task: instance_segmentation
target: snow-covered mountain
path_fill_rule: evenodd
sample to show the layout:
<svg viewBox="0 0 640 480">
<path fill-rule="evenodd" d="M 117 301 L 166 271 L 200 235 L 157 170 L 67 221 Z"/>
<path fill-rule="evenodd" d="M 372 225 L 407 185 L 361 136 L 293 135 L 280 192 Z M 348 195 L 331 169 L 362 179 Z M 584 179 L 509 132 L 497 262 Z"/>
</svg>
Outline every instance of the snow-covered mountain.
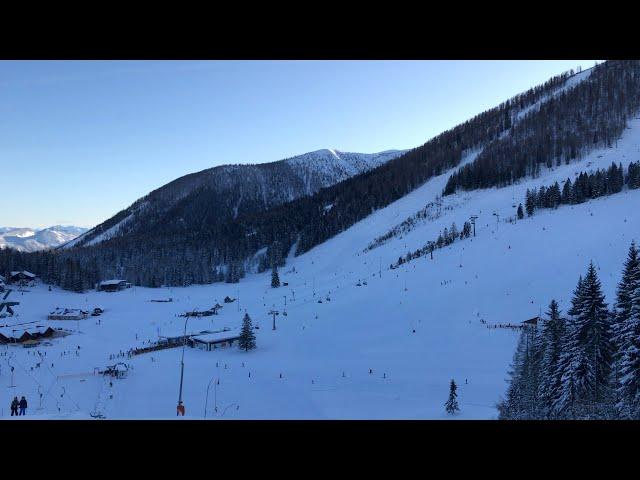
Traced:
<svg viewBox="0 0 640 480">
<path fill-rule="evenodd" d="M 110 355 L 157 341 L 160 336 L 180 335 L 185 320 L 176 316 L 194 308 L 207 309 L 217 302 L 224 305 L 218 316 L 189 319 L 188 331 L 239 329 L 245 310 L 260 328 L 256 331 L 257 350 L 246 353 L 235 345 L 210 351 L 186 348 L 183 392 L 187 419 L 234 419 L 446 419 L 444 406 L 451 378 L 458 383 L 459 419 L 490 419 L 498 416 L 494 406 L 507 387 L 505 382 L 519 332 L 490 326 L 502 323 L 518 323 L 544 312 L 550 300 L 555 297 L 564 313 L 571 305 L 571 292 L 591 259 L 596 264 L 607 302 L 611 304 L 630 240 L 640 240 L 640 188 L 573 205 L 537 211 L 533 216 L 514 221 L 515 205 L 523 202 L 526 190 L 575 178 L 577 173 L 606 168 L 614 161 L 625 166 L 640 159 L 640 119 L 632 119 L 617 147 L 597 149 L 579 161 L 542 170 L 538 176 L 507 187 L 457 193 L 438 199 L 452 170 L 445 171 L 410 193 L 300 256 L 289 258 L 279 277 L 289 285 L 272 290 L 270 273 L 250 274 L 237 285 L 219 283 L 178 288 L 131 288 L 117 293 L 87 292 L 81 295 L 39 284 L 23 295 L 16 323 L 35 321 L 58 328 L 62 322 L 44 320 L 45 313 L 57 307 L 80 308 L 99 306 L 105 309 L 101 322 L 83 319 L 80 333 L 53 340 L 47 351 L 55 361 L 51 370 L 32 367 L 39 361 L 26 349 L 16 348 L 12 363 L 18 366 L 13 382 L 28 399 L 37 398 L 40 385 L 57 380 L 42 400 L 42 409 L 27 411 L 36 418 L 87 418 L 100 414 L 109 419 L 175 418 L 181 349 L 161 350 L 121 359 L 133 367 L 126 379 L 115 380 L 94 374 L 94 368 L 115 364 Z M 476 236 L 459 241 L 394 269 L 389 268 L 399 257 L 422 246 L 454 222 L 459 226 L 476 214 Z M 417 222 L 369 250 L 371 241 L 396 228 L 431 204 L 439 204 L 440 214 Z M 0 401 L 11 402 L 11 376 L 0 376 Z M 241 308 L 221 301 L 226 295 L 241 299 Z M 470 164 L 480 152 L 465 152 L 462 164 Z M 274 332 L 270 310 L 280 311 Z M 80 345 L 77 355 L 61 354 Z M 173 302 L 152 302 L 170 298 Z"/>
<path fill-rule="evenodd" d="M 257 212 L 316 192 L 321 188 L 333 185 L 348 178 L 379 166 L 403 154 L 405 150 L 389 150 L 373 154 L 344 152 L 333 149 L 323 149 L 279 161 L 261 164 L 223 165 L 181 177 L 155 190 L 116 215 L 65 245 L 66 247 L 94 245 L 109 239 L 129 233 L 149 231 L 172 220 L 181 213 L 174 209 L 179 205 L 181 210 L 190 209 L 207 204 L 208 212 L 212 217 L 219 219 L 229 217 L 234 218 L 243 213 Z"/>
<path fill-rule="evenodd" d="M 577 185 L 582 175 L 605 171 L 614 163 L 626 170 L 640 159 L 640 110 L 635 102 L 620 131 L 594 122 L 597 139 L 581 150 L 577 134 L 569 138 L 569 148 L 547 162 L 538 162 L 534 171 L 482 188 L 472 186 L 477 176 L 481 181 L 503 179 L 503 169 L 493 176 L 493 166 L 508 167 L 511 157 L 497 155 L 514 145 L 520 148 L 544 145 L 536 135 L 564 104 L 545 105 L 545 99 L 523 106 L 498 129 L 490 130 L 490 139 L 461 150 L 454 164 L 429 165 L 431 175 L 379 207 L 350 218 L 296 256 L 294 247 L 279 272 L 282 287 L 271 288 L 271 274 L 249 272 L 238 284 L 218 283 L 185 286 L 135 287 L 115 293 L 88 291 L 81 294 L 37 284 L 22 296 L 17 318 L 7 319 L 6 335 L 15 335 L 32 322 L 57 328 L 61 322 L 45 320 L 46 313 L 56 308 L 104 308 L 102 321 L 84 320 L 68 336 L 52 339 L 46 350 L 55 361 L 43 368 L 29 349 L 15 348 L 10 365 L 16 365 L 15 376 L 0 376 L 0 402 L 11 403 L 12 385 L 30 399 L 38 397 L 43 385 L 52 385 L 40 399 L 40 418 L 174 418 L 182 357 L 186 418 L 231 419 L 446 419 L 444 405 L 452 378 L 458 384 L 459 418 L 496 419 L 496 403 L 503 394 L 519 331 L 502 325 L 515 325 L 544 313 L 551 299 L 557 300 L 564 315 L 571 306 L 572 291 L 591 260 L 596 267 L 607 302 L 611 308 L 629 244 L 640 239 L 640 185 L 625 184 L 619 192 L 607 195 L 602 176 L 586 198 L 550 208 L 538 207 L 533 214 L 518 218 L 517 209 L 529 191 L 542 192 L 541 187 Z M 127 356 L 127 352 L 182 334 L 187 326 L 180 314 L 210 308 L 217 303 L 224 304 L 217 316 L 188 318 L 188 332 L 197 335 L 205 330 L 226 334 L 238 331 L 245 313 L 252 317 L 258 348 L 247 353 L 235 345 L 218 344 L 216 349 L 185 348 L 166 348 Z M 431 254 L 407 258 L 456 224 L 458 230 L 473 217 L 474 234 L 441 246 Z M 216 198 L 197 190 L 186 194 L 187 203 L 176 208 L 174 219 L 189 218 L 196 206 Z M 324 196 L 302 213 L 346 211 L 350 197 L 340 191 L 342 204 L 327 204 Z M 95 373 L 120 359 L 131 367 L 126 378 L 115 380 Z M 449 194 L 442 195 L 453 174 L 472 166 L 461 175 Z M 357 188 L 352 204 L 362 202 L 371 189 Z M 87 252 L 83 249 L 58 251 L 51 256 Z M 573 86 L 586 79 L 588 73 L 570 78 Z M 525 132 L 518 128 L 522 123 L 539 127 Z M 345 190 L 362 185 L 349 179 Z M 398 185 L 381 183 L 383 193 Z M 615 109 L 596 104 L 607 115 Z M 589 83 L 592 92 L 608 89 Z M 584 121 L 581 109 L 569 112 Z M 419 159 L 413 174 L 426 165 Z M 235 303 L 224 303 L 225 296 L 235 297 Z M 302 215 L 287 222 L 308 220 Z M 173 259 L 157 257 L 158 264 Z"/>
<path fill-rule="evenodd" d="M 19 251 L 31 252 L 51 248 L 55 248 L 72 240 L 87 231 L 89 229 L 80 227 L 57 225 L 41 229 L 6 227 L 0 227 L 0 248 L 10 247 Z"/>
</svg>

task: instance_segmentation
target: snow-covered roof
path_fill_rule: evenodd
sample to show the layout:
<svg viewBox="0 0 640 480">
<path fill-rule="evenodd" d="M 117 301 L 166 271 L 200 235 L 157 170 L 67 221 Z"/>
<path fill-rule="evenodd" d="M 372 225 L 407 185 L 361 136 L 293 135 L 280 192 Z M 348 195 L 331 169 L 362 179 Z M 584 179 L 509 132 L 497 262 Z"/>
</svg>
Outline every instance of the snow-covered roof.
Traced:
<svg viewBox="0 0 640 480">
<path fill-rule="evenodd" d="M 170 339 L 183 338 L 185 335 L 183 330 L 178 331 L 180 332 L 176 331 L 165 333 L 160 334 L 159 337 L 161 339 Z M 198 335 L 202 335 L 208 333 L 213 333 L 210 331 L 205 331 L 189 332 L 186 333 L 186 337 L 192 337 Z"/>
<path fill-rule="evenodd" d="M 59 307 L 50 312 L 51 315 L 76 315 L 82 313 L 87 313 L 89 312 L 81 309 L 72 308 L 74 309 L 66 308 L 61 308 Z"/>
<path fill-rule="evenodd" d="M 17 275 L 22 274 L 28 277 L 36 278 L 36 275 L 32 273 L 25 270 L 22 271 L 12 271 L 10 274 L 12 277 Z"/>
<path fill-rule="evenodd" d="M 111 280 L 107 280 L 100 282 L 100 285 L 103 286 L 113 285 L 117 285 L 121 283 L 126 283 L 126 280 L 113 279 Z"/>
<path fill-rule="evenodd" d="M 5 277 L 1 275 L 0 276 L 0 282 L 2 282 L 6 281 Z"/>
<path fill-rule="evenodd" d="M 235 331 L 226 331 L 222 332 L 199 335 L 193 337 L 193 340 L 198 341 L 205 343 L 213 343 L 220 342 L 228 340 L 236 339 L 240 336 L 240 332 L 236 330 Z"/>
<path fill-rule="evenodd" d="M 39 325 L 34 327 L 14 327 L 12 326 L 0 327 L 0 333 L 6 337 L 14 337 L 16 338 L 22 336 L 26 332 L 32 335 L 36 333 L 42 334 L 52 327 L 42 326 Z"/>
</svg>

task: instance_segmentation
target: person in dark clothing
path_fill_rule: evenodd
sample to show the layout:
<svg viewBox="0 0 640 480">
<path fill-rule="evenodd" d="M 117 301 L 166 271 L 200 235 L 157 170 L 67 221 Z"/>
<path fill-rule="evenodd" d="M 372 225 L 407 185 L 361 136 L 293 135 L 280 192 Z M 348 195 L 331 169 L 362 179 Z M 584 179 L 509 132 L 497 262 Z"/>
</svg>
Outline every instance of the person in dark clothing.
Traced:
<svg viewBox="0 0 640 480">
<path fill-rule="evenodd" d="M 19 403 L 17 397 L 14 397 L 13 401 L 11 403 L 11 416 L 18 416 L 18 409 Z"/>
<path fill-rule="evenodd" d="M 27 402 L 25 397 L 23 395 L 20 400 L 19 405 L 20 410 L 19 415 L 21 416 L 26 414 L 25 411 L 27 407 Z"/>
</svg>

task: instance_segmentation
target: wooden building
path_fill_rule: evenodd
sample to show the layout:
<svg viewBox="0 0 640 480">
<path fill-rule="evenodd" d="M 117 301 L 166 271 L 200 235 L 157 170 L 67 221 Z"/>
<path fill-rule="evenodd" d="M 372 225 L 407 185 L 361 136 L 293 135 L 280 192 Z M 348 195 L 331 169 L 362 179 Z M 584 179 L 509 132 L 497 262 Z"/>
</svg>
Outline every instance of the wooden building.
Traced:
<svg viewBox="0 0 640 480">
<path fill-rule="evenodd" d="M 115 292 L 126 289 L 131 287 L 130 283 L 124 280 L 116 279 L 106 280 L 99 283 L 98 287 L 98 291 Z"/>
<path fill-rule="evenodd" d="M 190 338 L 189 343 L 190 347 L 201 349 L 207 351 L 211 351 L 217 348 L 231 347 L 235 341 L 239 340 L 240 336 L 240 331 L 232 331 L 227 331 L 197 335 Z"/>
<path fill-rule="evenodd" d="M 30 272 L 22 270 L 24 271 L 14 271 L 10 272 L 9 277 L 9 283 L 27 283 L 36 280 L 36 275 Z"/>
<path fill-rule="evenodd" d="M 49 320 L 80 320 L 88 318 L 90 312 L 80 309 L 57 308 L 49 314 L 47 318 Z"/>
<path fill-rule="evenodd" d="M 30 328 L 22 328 L 12 329 L 7 327 L 0 329 L 0 344 L 20 343 L 24 343 L 26 342 L 31 344 L 43 338 L 49 338 L 55 336 L 57 332 L 52 327 L 37 326 Z"/>
<path fill-rule="evenodd" d="M 539 321 L 541 321 L 541 317 L 537 316 L 530 319 L 520 322 L 525 326 L 527 326 L 536 327 Z"/>
</svg>

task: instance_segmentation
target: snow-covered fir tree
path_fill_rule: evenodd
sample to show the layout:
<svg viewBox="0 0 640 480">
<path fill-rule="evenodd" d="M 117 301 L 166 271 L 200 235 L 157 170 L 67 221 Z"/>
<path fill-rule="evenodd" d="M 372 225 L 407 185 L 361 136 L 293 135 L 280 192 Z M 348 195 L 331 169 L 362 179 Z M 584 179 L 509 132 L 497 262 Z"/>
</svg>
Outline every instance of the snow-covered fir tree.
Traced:
<svg viewBox="0 0 640 480">
<path fill-rule="evenodd" d="M 280 281 L 277 266 L 275 263 L 272 268 L 271 283 L 271 287 L 274 288 L 278 288 L 280 285 Z"/>
<path fill-rule="evenodd" d="M 607 403 L 610 399 L 609 383 L 611 367 L 612 346 L 611 337 L 611 320 L 594 264 L 590 263 L 587 274 L 584 279 L 579 281 L 572 302 L 572 307 L 569 312 L 571 316 L 560 362 L 562 371 L 561 386 L 554 404 L 555 413 L 572 418 L 597 418 L 605 413 Z"/>
<path fill-rule="evenodd" d="M 525 203 L 527 214 L 528 216 L 532 216 L 534 214 L 536 203 L 535 195 L 535 191 L 533 192 L 528 189 L 527 188 L 526 194 Z"/>
<path fill-rule="evenodd" d="M 250 316 L 246 312 L 243 319 L 241 331 L 239 339 L 239 347 L 244 350 L 248 351 L 256 348 L 256 340 L 255 335 L 253 331 L 252 322 Z"/>
<path fill-rule="evenodd" d="M 617 410 L 620 417 L 628 419 L 640 419 L 640 259 L 634 242 L 632 242 L 624 266 L 622 278 L 618 285 L 617 292 L 614 331 L 614 344 L 615 348 L 614 361 L 614 379 L 616 390 Z"/>
<path fill-rule="evenodd" d="M 554 300 L 552 300 L 546 313 L 547 317 L 542 326 L 541 340 L 544 345 L 544 350 L 541 357 L 540 369 L 541 375 L 538 390 L 539 406 L 542 418 L 553 418 L 553 408 L 552 410 L 553 399 L 558 395 L 561 385 L 561 378 L 560 359 L 566 332 L 565 320 L 561 318 L 558 303 Z"/>
<path fill-rule="evenodd" d="M 453 415 L 459 411 L 459 407 L 457 399 L 457 386 L 452 378 L 450 385 L 450 390 L 448 399 L 445 404 L 445 409 L 448 414 Z"/>
<path fill-rule="evenodd" d="M 499 418 L 505 420 L 518 420 L 527 418 L 527 413 L 525 410 L 525 399 L 526 395 L 525 388 L 528 352 L 527 351 L 527 340 L 526 336 L 523 332 L 519 338 L 518 344 L 508 373 L 509 377 L 506 398 L 498 403 L 497 407 L 499 414 Z"/>
</svg>

